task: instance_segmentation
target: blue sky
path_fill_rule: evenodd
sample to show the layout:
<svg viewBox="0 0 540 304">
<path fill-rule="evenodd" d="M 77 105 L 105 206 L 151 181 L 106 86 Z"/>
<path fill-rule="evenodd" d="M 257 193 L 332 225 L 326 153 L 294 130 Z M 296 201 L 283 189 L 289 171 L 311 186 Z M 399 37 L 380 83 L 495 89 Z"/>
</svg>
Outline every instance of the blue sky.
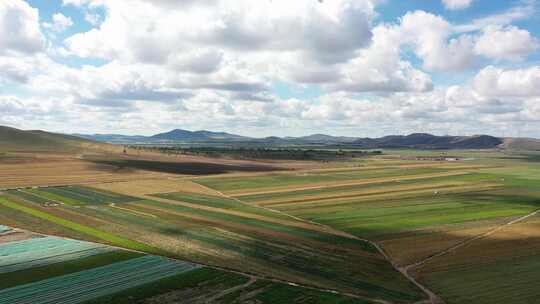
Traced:
<svg viewBox="0 0 540 304">
<path fill-rule="evenodd" d="M 26 129 L 37 128 L 60 132 L 150 134 L 174 128 L 222 130 L 255 136 L 321 133 L 361 136 L 414 132 L 420 130 L 439 134 L 451 132 L 466 134 L 520 134 L 539 137 L 540 25 L 537 2 L 533 0 L 413 0 L 403 1 L 357 0 L 313 1 L 309 0 L 260 2 L 256 6 L 252 1 L 213 0 L 211 5 L 197 2 L 190 4 L 148 0 L 11 0 L 0 5 L 1 18 L 18 21 L 18 27 L 0 29 L 0 35 L 14 37 L 0 42 L 0 112 L 0 124 Z"/>
</svg>

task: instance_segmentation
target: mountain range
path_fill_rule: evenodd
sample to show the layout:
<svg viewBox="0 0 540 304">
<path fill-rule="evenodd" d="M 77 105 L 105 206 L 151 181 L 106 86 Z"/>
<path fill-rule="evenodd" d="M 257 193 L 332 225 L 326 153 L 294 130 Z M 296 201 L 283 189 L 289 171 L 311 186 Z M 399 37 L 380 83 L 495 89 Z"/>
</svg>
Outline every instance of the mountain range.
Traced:
<svg viewBox="0 0 540 304">
<path fill-rule="evenodd" d="M 496 148 L 514 150 L 540 151 L 540 140 L 528 138 L 502 138 L 486 135 L 464 136 L 439 136 L 423 133 L 415 133 L 408 135 L 394 135 L 377 138 L 348 137 L 317 134 L 300 137 L 277 137 L 253 138 L 224 132 L 175 130 L 150 136 L 133 136 L 113 134 L 99 134 L 89 135 L 79 134 L 67 135 L 35 130 L 25 131 L 13 128 L 0 126 L 0 151 L 12 149 L 21 150 L 48 150 L 53 151 L 86 149 L 90 147 L 109 148 L 114 146 L 103 146 L 102 143 L 123 144 L 156 144 L 195 143 L 200 145 L 211 144 L 235 144 L 240 145 L 274 147 L 309 146 L 352 147 L 370 149 L 395 148 L 430 149 L 491 149 Z"/>
<path fill-rule="evenodd" d="M 130 136 L 110 134 L 97 134 L 91 135 L 75 134 L 77 136 L 92 140 L 120 144 L 161 144 L 184 143 L 211 143 L 246 144 L 270 146 L 316 145 L 331 146 L 349 146 L 372 149 L 381 148 L 405 148 L 428 149 L 489 149 L 501 147 L 507 148 L 526 145 L 530 149 L 540 149 L 540 141 L 532 139 L 514 139 L 502 138 L 486 135 L 462 136 L 439 136 L 423 133 L 415 133 L 408 135 L 394 135 L 377 138 L 370 138 L 335 136 L 323 134 L 316 134 L 300 137 L 277 137 L 253 138 L 224 132 L 200 131 L 192 131 L 176 129 L 169 132 L 157 134 L 152 136 Z"/>
</svg>

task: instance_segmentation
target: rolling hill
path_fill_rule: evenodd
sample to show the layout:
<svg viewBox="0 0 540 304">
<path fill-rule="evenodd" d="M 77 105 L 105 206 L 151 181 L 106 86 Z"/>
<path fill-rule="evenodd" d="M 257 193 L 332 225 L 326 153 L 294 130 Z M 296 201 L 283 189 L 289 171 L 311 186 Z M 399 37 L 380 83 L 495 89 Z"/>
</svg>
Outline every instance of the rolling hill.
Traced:
<svg viewBox="0 0 540 304">
<path fill-rule="evenodd" d="M 153 144 L 184 143 L 211 144 L 226 144 L 266 146 L 303 146 L 307 145 L 326 146 L 348 146 L 367 149 L 398 148 L 423 149 L 491 149 L 500 147 L 505 148 L 521 146 L 529 146 L 533 140 L 521 139 L 510 145 L 504 145 L 509 140 L 487 135 L 463 136 L 440 136 L 424 133 L 415 133 L 408 135 L 392 135 L 379 138 L 368 138 L 337 136 L 322 134 L 316 134 L 299 137 L 279 137 L 273 136 L 262 138 L 254 138 L 223 132 L 201 131 L 192 131 L 176 129 L 169 132 L 162 133 L 151 136 L 103 134 L 85 135 L 77 134 L 76 136 L 97 141 L 120 144 L 138 144 L 142 143 Z M 539 145 L 540 141 L 536 141 L 536 145 Z"/>
<path fill-rule="evenodd" d="M 365 138 L 353 142 L 354 145 L 366 148 L 402 148 L 425 149 L 489 149 L 496 148 L 503 143 L 502 139 L 495 137 L 486 135 L 466 136 L 439 136 L 423 133 L 415 133 L 405 136 L 388 136 L 376 139 Z"/>
<path fill-rule="evenodd" d="M 505 138 L 503 143 L 501 146 L 502 148 L 512 150 L 538 151 L 540 151 L 540 140 L 531 138 Z"/>
<path fill-rule="evenodd" d="M 81 138 L 76 136 L 52 133 L 38 130 L 34 130 L 26 131 L 4 126 L 0 126 L 0 152 L 16 151 L 41 152 L 39 151 L 56 152 L 75 152 L 82 149 L 95 148 L 105 146 L 103 143 Z"/>
</svg>

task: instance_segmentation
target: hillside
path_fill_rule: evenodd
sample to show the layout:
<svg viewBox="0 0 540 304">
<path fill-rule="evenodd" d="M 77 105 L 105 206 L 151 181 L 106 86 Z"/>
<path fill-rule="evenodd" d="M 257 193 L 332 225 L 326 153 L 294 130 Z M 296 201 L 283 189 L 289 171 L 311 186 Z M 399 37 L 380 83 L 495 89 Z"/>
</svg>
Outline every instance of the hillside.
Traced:
<svg viewBox="0 0 540 304">
<path fill-rule="evenodd" d="M 352 143 L 355 145 L 366 148 L 403 148 L 426 149 L 491 149 L 497 147 L 504 142 L 499 138 L 487 135 L 467 136 L 439 136 L 423 133 L 416 133 L 405 136 L 390 136 L 374 139 L 367 138 L 358 140 Z"/>
<path fill-rule="evenodd" d="M 435 149 L 490 149 L 495 148 L 504 143 L 502 139 L 487 135 L 465 136 L 439 136 L 423 133 L 415 133 L 408 135 L 392 135 L 379 138 L 362 138 L 356 137 L 334 136 L 323 134 L 316 134 L 300 137 L 279 137 L 273 136 L 262 138 L 252 138 L 224 132 L 200 131 L 191 131 L 176 129 L 172 131 L 149 136 L 132 135 L 134 136 L 107 134 L 82 135 L 76 134 L 80 137 L 97 141 L 120 144 L 157 143 L 192 143 L 207 144 L 218 143 L 225 144 L 229 143 L 268 146 L 287 146 L 320 145 L 336 146 L 343 145 L 369 149 L 394 148 Z"/>
<path fill-rule="evenodd" d="M 502 148 L 510 150 L 514 150 L 535 151 L 540 151 L 540 140 L 536 139 L 528 138 L 505 138 L 503 143 L 501 146 Z"/>
<path fill-rule="evenodd" d="M 199 131 L 189 131 L 180 129 L 176 129 L 169 132 L 157 134 L 148 138 L 149 140 L 154 141 L 200 141 L 223 140 L 246 140 L 250 139 L 250 138 L 224 132 L 215 132 L 203 130 Z"/>
<path fill-rule="evenodd" d="M 88 148 L 93 147 L 104 146 L 104 144 L 74 136 L 61 134 L 51 133 L 43 131 L 35 130 L 26 131 L 4 126 L 0 126 L 0 151 L 5 152 L 12 151 L 39 152 L 43 151 L 52 152 L 75 152 L 83 148 Z"/>
</svg>

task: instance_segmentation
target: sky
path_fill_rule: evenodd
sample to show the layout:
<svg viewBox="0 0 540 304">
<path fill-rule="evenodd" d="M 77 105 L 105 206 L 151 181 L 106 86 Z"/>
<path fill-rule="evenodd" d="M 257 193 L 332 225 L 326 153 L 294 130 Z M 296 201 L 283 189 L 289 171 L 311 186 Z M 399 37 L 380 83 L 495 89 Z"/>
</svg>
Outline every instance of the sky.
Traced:
<svg viewBox="0 0 540 304">
<path fill-rule="evenodd" d="M 0 5 L 0 124 L 23 129 L 39 129 L 62 133 L 153 134 L 174 129 L 225 131 L 248 136 L 299 136 L 317 133 L 364 137 L 420 132 L 457 135 L 488 134 L 498 136 L 540 137 L 540 5 L 534 0 L 175 0 L 1 0 Z"/>
</svg>

